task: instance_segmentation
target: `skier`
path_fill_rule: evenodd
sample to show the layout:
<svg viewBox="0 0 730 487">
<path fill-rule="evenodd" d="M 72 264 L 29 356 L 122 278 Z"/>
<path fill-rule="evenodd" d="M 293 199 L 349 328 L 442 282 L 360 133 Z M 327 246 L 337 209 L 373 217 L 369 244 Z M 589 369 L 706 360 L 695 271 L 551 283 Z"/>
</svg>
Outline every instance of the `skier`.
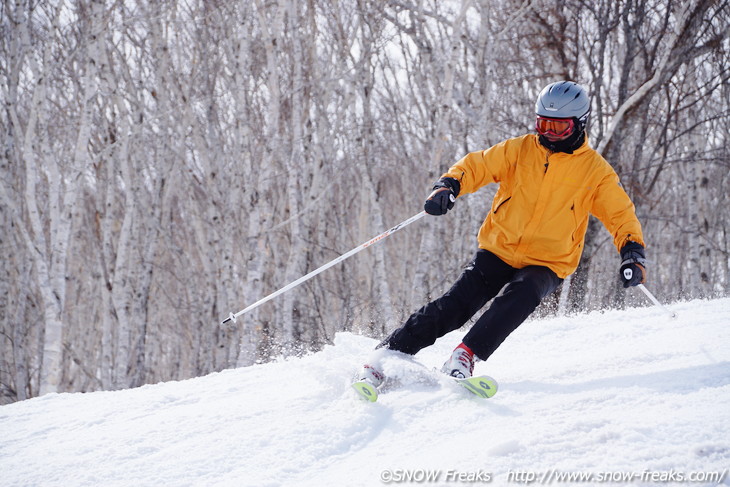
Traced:
<svg viewBox="0 0 730 487">
<path fill-rule="evenodd" d="M 442 372 L 457 378 L 472 377 L 475 359 L 486 360 L 500 345 L 579 264 L 590 214 L 595 215 L 610 232 L 621 259 L 619 274 L 625 288 L 645 282 L 645 245 L 633 203 L 623 189 L 613 168 L 588 143 L 586 128 L 590 112 L 590 98 L 582 86 L 570 81 L 559 81 L 542 89 L 536 101 L 536 132 L 503 141 L 485 150 L 470 153 L 454 164 L 435 184 L 423 207 L 430 215 L 442 215 L 452 208 L 457 198 L 491 183 L 500 184 L 489 212 L 478 234 L 479 248 L 473 261 L 444 295 L 420 308 L 378 346 L 412 355 L 435 342 L 437 338 L 461 327 L 490 300 L 495 299 L 463 338 L 443 367 Z M 376 388 L 384 382 L 385 375 L 376 352 L 361 370 L 360 379 Z"/>
</svg>

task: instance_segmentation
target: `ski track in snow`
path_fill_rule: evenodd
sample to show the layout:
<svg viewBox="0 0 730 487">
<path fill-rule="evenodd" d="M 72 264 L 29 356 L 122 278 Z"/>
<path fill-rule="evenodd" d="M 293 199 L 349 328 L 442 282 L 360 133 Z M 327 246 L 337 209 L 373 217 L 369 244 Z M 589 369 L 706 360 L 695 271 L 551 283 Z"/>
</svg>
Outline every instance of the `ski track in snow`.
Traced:
<svg viewBox="0 0 730 487">
<path fill-rule="evenodd" d="M 125 391 L 49 395 L 0 407 L 0 486 L 378 486 L 391 479 L 399 485 L 490 485 L 572 484 L 557 476 L 572 473 L 588 475 L 635 475 L 632 481 L 602 482 L 607 485 L 666 485 L 678 475 L 721 473 L 720 485 L 730 485 L 730 299 L 676 303 L 670 306 L 680 316 L 674 321 L 656 307 L 530 320 L 512 334 L 488 362 L 478 362 L 474 373 L 495 376 L 501 389 L 493 399 L 480 400 L 429 370 L 440 367 L 466 330 L 451 333 L 409 361 L 392 356 L 383 362 L 391 384 L 375 404 L 360 400 L 348 386 L 377 341 L 348 333 L 337 334 L 334 345 L 309 356 L 221 372 L 195 379 L 151 385 Z M 710 481 L 689 483 L 686 479 L 671 485 L 718 485 Z M 599 485 L 599 476 L 579 485 Z M 429 473 L 437 477 L 428 482 L 422 477 Z"/>
</svg>

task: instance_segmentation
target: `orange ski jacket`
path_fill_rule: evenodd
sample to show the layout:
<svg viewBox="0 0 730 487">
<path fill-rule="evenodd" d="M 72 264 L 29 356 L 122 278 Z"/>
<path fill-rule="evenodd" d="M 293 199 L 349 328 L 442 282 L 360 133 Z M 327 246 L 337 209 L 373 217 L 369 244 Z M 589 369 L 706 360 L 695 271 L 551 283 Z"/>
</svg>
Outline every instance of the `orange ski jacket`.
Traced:
<svg viewBox="0 0 730 487">
<path fill-rule="evenodd" d="M 538 265 L 550 268 L 562 279 L 572 274 L 578 266 L 582 251 L 590 214 L 595 215 L 612 234 L 614 243 L 618 251 L 630 240 L 645 246 L 640 223 L 635 214 L 635 207 L 621 185 L 617 174 L 601 155 L 589 146 L 588 139 L 572 154 L 550 152 L 540 144 L 536 133 L 506 140 L 486 150 L 469 153 L 453 165 L 443 176 L 457 179 L 461 184 L 459 196 L 473 192 L 490 183 L 500 183 L 490 211 L 480 229 L 478 236 L 479 247 L 493 253 L 514 268 Z"/>
</svg>

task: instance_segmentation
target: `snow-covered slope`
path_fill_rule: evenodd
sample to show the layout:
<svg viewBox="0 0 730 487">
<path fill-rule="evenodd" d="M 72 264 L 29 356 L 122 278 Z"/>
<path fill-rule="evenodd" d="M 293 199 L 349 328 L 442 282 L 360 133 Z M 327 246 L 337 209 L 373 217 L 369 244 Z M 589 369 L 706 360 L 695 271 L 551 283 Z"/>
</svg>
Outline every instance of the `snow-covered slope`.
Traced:
<svg viewBox="0 0 730 487">
<path fill-rule="evenodd" d="M 192 380 L 151 385 L 127 391 L 52 395 L 0 407 L 0 484 L 4 486 L 378 486 L 390 481 L 397 484 L 456 485 L 572 484 L 591 485 L 612 481 L 610 485 L 663 485 L 667 480 L 706 486 L 730 483 L 730 299 L 673 304 L 679 318 L 671 321 L 659 308 L 644 308 L 529 321 L 516 331 L 488 362 L 478 362 L 475 373 L 493 375 L 500 383 L 500 392 L 492 399 L 480 400 L 446 382 L 435 381 L 429 369 L 440 366 L 464 332 L 453 332 L 416 356 L 416 362 L 389 358 L 386 372 L 402 378 L 409 369 L 416 382 L 389 389 L 374 405 L 357 399 L 348 383 L 376 341 L 346 333 L 336 336 L 335 345 L 307 357 L 227 371 Z M 585 476 L 569 483 L 565 475 Z"/>
</svg>

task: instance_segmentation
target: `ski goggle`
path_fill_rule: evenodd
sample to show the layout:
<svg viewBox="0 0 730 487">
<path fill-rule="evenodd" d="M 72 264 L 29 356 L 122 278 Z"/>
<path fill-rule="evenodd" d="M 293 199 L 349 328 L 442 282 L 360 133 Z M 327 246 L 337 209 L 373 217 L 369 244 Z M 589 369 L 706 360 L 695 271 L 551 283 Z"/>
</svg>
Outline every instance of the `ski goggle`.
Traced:
<svg viewBox="0 0 730 487">
<path fill-rule="evenodd" d="M 559 119 L 537 116 L 535 128 L 539 134 L 544 135 L 550 134 L 559 137 L 568 135 L 573 131 L 575 124 L 572 118 L 564 119 Z"/>
</svg>

